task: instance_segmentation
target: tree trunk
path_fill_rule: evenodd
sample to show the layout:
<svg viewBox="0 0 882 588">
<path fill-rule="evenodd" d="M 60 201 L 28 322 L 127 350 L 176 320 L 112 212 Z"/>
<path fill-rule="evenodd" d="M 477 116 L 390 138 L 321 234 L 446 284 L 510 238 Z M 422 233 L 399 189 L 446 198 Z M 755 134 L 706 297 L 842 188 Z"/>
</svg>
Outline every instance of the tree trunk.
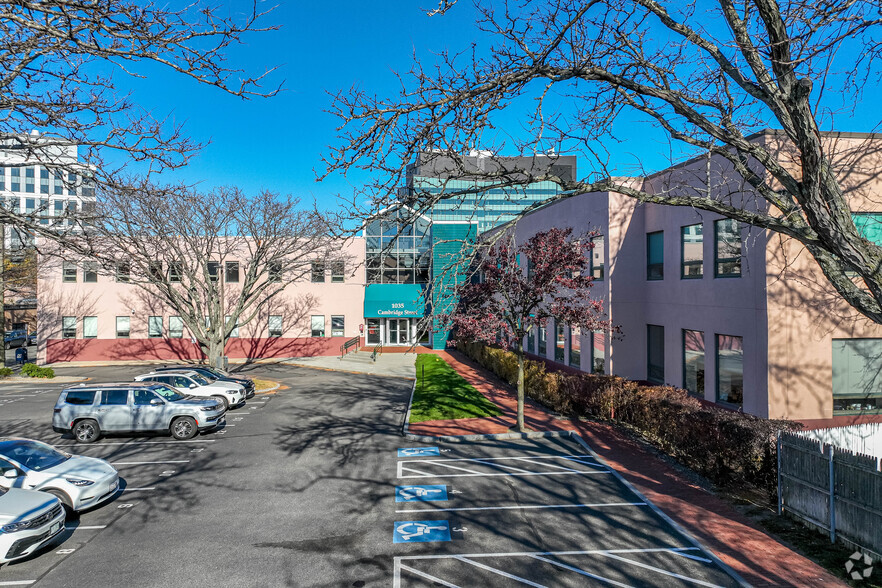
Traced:
<svg viewBox="0 0 882 588">
<path fill-rule="evenodd" d="M 209 365 L 216 368 L 224 369 L 223 361 L 224 351 L 224 346 L 223 341 L 210 340 L 208 350 L 208 357 Z"/>
<path fill-rule="evenodd" d="M 517 428 L 519 432 L 525 432 L 526 430 L 524 419 L 525 389 L 524 366 L 524 357 L 523 340 L 517 342 L 518 369 L 517 392 Z"/>
</svg>

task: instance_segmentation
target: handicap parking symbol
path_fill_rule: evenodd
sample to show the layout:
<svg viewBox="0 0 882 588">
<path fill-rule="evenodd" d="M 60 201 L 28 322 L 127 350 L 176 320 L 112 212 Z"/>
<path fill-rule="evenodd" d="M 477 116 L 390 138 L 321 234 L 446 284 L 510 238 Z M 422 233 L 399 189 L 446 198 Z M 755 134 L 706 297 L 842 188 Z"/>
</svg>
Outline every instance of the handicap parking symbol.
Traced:
<svg viewBox="0 0 882 588">
<path fill-rule="evenodd" d="M 422 485 L 420 486 L 397 486 L 395 496 L 396 502 L 415 502 L 444 501 L 448 500 L 447 485 Z"/>
<path fill-rule="evenodd" d="M 451 541 L 449 521 L 399 521 L 394 523 L 393 543 L 436 542 Z"/>
<path fill-rule="evenodd" d="M 425 447 L 421 448 L 398 448 L 398 457 L 406 457 L 429 456 L 439 456 L 440 452 L 438 447 Z"/>
</svg>

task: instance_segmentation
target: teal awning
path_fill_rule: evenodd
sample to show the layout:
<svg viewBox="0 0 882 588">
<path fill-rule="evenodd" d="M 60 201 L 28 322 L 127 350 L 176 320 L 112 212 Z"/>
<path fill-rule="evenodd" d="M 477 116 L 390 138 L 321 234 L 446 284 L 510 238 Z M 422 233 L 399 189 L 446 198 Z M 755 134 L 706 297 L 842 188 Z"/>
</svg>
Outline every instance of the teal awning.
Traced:
<svg viewBox="0 0 882 588">
<path fill-rule="evenodd" d="M 412 284 L 371 284 L 366 287 L 364 305 L 364 318 L 421 317 L 425 315 L 425 302 L 422 285 Z"/>
</svg>

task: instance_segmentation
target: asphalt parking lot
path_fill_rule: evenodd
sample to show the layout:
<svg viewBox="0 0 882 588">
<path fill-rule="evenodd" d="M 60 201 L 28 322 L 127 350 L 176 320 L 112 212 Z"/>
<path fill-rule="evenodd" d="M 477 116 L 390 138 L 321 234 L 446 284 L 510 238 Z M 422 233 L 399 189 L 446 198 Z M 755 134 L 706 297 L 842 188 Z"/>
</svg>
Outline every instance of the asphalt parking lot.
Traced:
<svg viewBox="0 0 882 588">
<path fill-rule="evenodd" d="M 253 375 L 283 382 L 285 389 L 249 400 L 246 406 L 227 413 L 226 427 L 182 442 L 166 436 L 103 438 L 93 445 L 80 445 L 51 431 L 51 411 L 61 385 L 10 385 L 0 388 L 0 434 L 42 439 L 71 452 L 108 459 L 121 472 L 121 490 L 112 500 L 70 522 L 61 540 L 34 558 L 0 568 L 0 586 L 166 586 L 180 584 L 226 586 L 580 586 L 732 586 L 736 583 L 690 542 L 665 523 L 580 446 L 565 439 L 440 444 L 434 447 L 406 441 L 400 434 L 412 381 L 291 367 L 259 365 L 245 369 Z M 136 367 L 58 369 L 60 375 L 82 374 L 96 381 L 129 380 L 142 370 Z"/>
</svg>

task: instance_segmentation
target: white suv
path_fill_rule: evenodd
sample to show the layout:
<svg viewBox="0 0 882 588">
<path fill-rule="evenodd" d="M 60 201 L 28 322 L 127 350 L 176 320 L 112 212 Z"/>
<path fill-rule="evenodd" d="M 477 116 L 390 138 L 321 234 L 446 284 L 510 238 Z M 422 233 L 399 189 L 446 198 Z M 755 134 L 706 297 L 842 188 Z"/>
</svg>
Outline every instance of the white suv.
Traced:
<svg viewBox="0 0 882 588">
<path fill-rule="evenodd" d="M 17 488 L 9 489 L 0 488 L 0 565 L 30 555 L 51 542 L 64 530 L 65 514 L 64 508 L 58 498 L 47 493 Z"/>
<path fill-rule="evenodd" d="M 244 404 L 246 392 L 244 387 L 240 384 L 210 379 L 194 371 L 184 370 L 177 372 L 153 372 L 135 377 L 135 381 L 152 381 L 162 383 L 178 389 L 184 394 L 195 396 L 215 398 L 223 402 L 225 409 Z"/>
</svg>

